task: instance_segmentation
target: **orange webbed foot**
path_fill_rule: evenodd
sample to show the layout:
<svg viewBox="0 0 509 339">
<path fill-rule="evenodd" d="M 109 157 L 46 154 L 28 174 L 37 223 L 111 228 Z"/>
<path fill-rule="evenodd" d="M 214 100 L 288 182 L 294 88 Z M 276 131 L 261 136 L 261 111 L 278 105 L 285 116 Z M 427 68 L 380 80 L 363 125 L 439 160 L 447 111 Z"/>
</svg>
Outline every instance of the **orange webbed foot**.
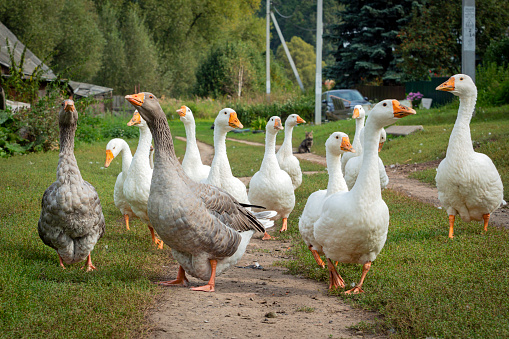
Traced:
<svg viewBox="0 0 509 339">
<path fill-rule="evenodd" d="M 346 294 L 357 294 L 364 293 L 363 289 L 359 286 L 355 286 L 355 287 L 349 290 L 344 292 Z"/>
<path fill-rule="evenodd" d="M 279 233 L 283 232 L 287 231 L 287 218 L 283 218 L 283 222 L 282 227 L 279 232 L 281 232 Z"/>
<path fill-rule="evenodd" d="M 186 279 L 174 279 L 176 280 L 166 281 L 162 281 L 155 283 L 162 286 L 180 286 L 187 287 L 188 285 L 188 280 Z"/>
<path fill-rule="evenodd" d="M 266 232 L 265 232 L 263 237 L 262 240 L 268 240 L 275 239 L 275 238 L 271 236 Z"/>
<path fill-rule="evenodd" d="M 214 286 L 215 285 L 206 284 L 208 285 L 205 285 L 198 287 L 191 288 L 191 290 L 196 291 L 213 292 L 215 291 Z"/>
</svg>

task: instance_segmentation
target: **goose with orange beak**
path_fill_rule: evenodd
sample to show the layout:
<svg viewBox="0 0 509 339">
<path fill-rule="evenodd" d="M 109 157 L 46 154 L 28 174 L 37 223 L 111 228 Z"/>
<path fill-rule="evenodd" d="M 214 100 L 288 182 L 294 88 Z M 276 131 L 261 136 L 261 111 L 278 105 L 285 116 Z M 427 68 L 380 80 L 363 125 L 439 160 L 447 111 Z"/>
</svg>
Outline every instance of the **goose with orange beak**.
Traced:
<svg viewBox="0 0 509 339">
<path fill-rule="evenodd" d="M 305 122 L 299 115 L 295 114 L 290 114 L 285 122 L 284 131 L 285 135 L 283 143 L 279 149 L 276 155 L 280 168 L 285 171 L 289 174 L 293 184 L 295 190 L 301 185 L 302 181 L 302 172 L 300 166 L 299 160 L 293 155 L 292 136 L 293 131 L 294 127 Z"/>
<path fill-rule="evenodd" d="M 369 114 L 364 129 L 364 137 L 363 164 L 355 184 L 349 192 L 337 192 L 328 197 L 323 205 L 320 217 L 314 225 L 314 237 L 325 255 L 331 261 L 336 261 L 344 263 L 355 263 L 363 265 L 363 269 L 360 281 L 356 286 L 344 293 L 361 293 L 364 280 L 373 262 L 382 249 L 386 240 L 389 224 L 389 211 L 387 205 L 382 199 L 378 169 L 378 153 L 380 134 L 383 127 L 393 124 L 401 118 L 416 113 L 413 109 L 402 105 L 396 100 L 384 100 L 375 105 Z M 345 288 L 345 283 L 333 265 L 328 265 L 330 281 L 328 289 Z"/>
<path fill-rule="evenodd" d="M 129 126 L 137 126 L 140 131 L 138 146 L 128 171 L 123 187 L 123 192 L 126 199 L 135 215 L 141 219 L 147 225 L 151 235 L 152 241 L 159 249 L 163 249 L 164 243 L 157 237 L 149 219 L 147 206 L 151 185 L 153 170 L 150 163 L 150 152 L 152 140 L 152 135 L 146 122 L 141 116 L 138 110 L 134 111 L 132 119 L 126 124 Z"/>
<path fill-rule="evenodd" d="M 190 108 L 184 105 L 176 111 L 179 114 L 180 118 L 184 125 L 186 133 L 186 151 L 182 163 L 185 172 L 193 181 L 199 182 L 206 179 L 210 172 L 210 166 L 203 164 L 196 139 L 196 127 L 193 114 Z"/>
<path fill-rule="evenodd" d="M 245 204 L 249 204 L 246 186 L 241 180 L 233 176 L 227 155 L 226 146 L 226 134 L 236 128 L 242 128 L 243 126 L 239 120 L 235 111 L 230 108 L 223 108 L 218 114 L 214 123 L 214 148 L 215 152 L 208 178 L 202 181 L 202 182 L 222 188 L 233 196 L 240 202 Z"/>
<path fill-rule="evenodd" d="M 356 157 L 360 157 L 362 154 L 362 140 L 363 136 L 362 132 L 364 125 L 366 113 L 362 105 L 356 105 L 353 110 L 352 119 L 355 119 L 356 129 L 355 127 L 355 132 L 352 145 L 356 152 L 354 153 L 345 153 L 341 158 L 341 170 L 344 176 L 346 172 L 346 165 L 350 159 Z"/>
<path fill-rule="evenodd" d="M 215 278 L 229 268 L 235 265 L 242 256 L 254 232 L 265 232 L 264 224 L 273 222 L 262 218 L 270 218 L 274 213 L 264 212 L 254 214 L 245 208 L 231 195 L 222 189 L 211 185 L 196 183 L 187 176 L 175 154 L 171 132 L 165 115 L 156 96 L 148 92 L 125 96 L 127 100 L 137 108 L 150 129 L 154 138 L 154 169 L 151 188 L 148 200 L 148 215 L 153 226 L 166 244 L 170 246 L 173 257 L 180 263 L 176 279 L 157 283 L 163 286 L 188 286 L 187 274 L 209 282 L 203 286 L 193 287 L 192 290 L 211 292 L 215 290 Z M 236 123 L 235 119 L 228 116 L 227 120 Z"/>
<path fill-rule="evenodd" d="M 249 200 L 252 204 L 263 206 L 270 210 L 277 211 L 276 219 L 283 218 L 283 224 L 280 232 L 287 231 L 287 220 L 295 205 L 295 198 L 293 184 L 291 179 L 287 172 L 281 169 L 277 160 L 275 150 L 276 136 L 279 131 L 283 129 L 280 117 L 274 116 L 268 120 L 266 127 L 265 150 L 264 157 L 259 171 L 252 177 L 248 194 Z M 269 235 L 265 232 L 264 239 L 270 239 Z"/>
<path fill-rule="evenodd" d="M 464 74 L 458 74 L 451 77 L 445 82 L 436 88 L 437 90 L 449 92 L 459 97 L 460 103 L 457 118 L 449 139 L 446 155 L 437 168 L 436 181 L 438 192 L 438 197 L 444 209 L 449 214 L 449 239 L 454 237 L 454 223 L 456 215 L 460 216 L 462 220 L 468 222 L 474 220 L 484 222 L 484 231 L 487 231 L 490 214 L 506 202 L 503 199 L 503 186 L 501 178 L 493 162 L 487 155 L 475 152 L 473 148 L 469 124 L 474 111 L 477 94 L 477 89 L 471 78 Z"/>
</svg>

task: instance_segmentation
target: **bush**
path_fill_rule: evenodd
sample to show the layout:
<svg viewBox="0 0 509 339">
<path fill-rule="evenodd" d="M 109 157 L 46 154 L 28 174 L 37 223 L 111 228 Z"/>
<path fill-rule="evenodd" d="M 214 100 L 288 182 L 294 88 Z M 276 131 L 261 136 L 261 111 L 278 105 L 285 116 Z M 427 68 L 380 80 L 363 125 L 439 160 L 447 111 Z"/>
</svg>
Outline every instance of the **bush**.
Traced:
<svg viewBox="0 0 509 339">
<path fill-rule="evenodd" d="M 509 95 L 507 94 L 509 87 L 509 65 L 503 66 L 498 66 L 496 63 L 492 62 L 477 67 L 476 74 L 476 84 L 478 91 L 478 98 L 477 102 L 479 106 L 487 107 L 497 105 L 509 104 Z"/>
</svg>

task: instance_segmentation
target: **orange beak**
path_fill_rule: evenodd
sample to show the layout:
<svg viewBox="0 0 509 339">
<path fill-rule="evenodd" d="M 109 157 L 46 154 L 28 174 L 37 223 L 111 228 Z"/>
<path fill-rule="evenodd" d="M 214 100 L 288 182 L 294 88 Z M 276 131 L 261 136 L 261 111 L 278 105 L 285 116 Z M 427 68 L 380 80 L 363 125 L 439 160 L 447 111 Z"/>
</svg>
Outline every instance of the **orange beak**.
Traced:
<svg viewBox="0 0 509 339">
<path fill-rule="evenodd" d="M 132 118 L 127 124 L 129 126 L 137 125 L 137 124 L 141 123 L 141 117 L 138 111 L 135 111 Z"/>
<path fill-rule="evenodd" d="M 137 93 L 139 94 L 127 95 L 126 94 L 125 99 L 135 106 L 142 106 L 142 105 L 144 102 L 144 93 Z"/>
<path fill-rule="evenodd" d="M 65 111 L 74 111 L 75 109 L 74 102 L 70 100 L 69 101 L 65 101 L 64 108 Z"/>
<path fill-rule="evenodd" d="M 107 168 L 110 164 L 111 162 L 114 158 L 114 156 L 112 152 L 110 151 L 112 150 L 106 150 L 106 159 L 104 167 L 106 167 Z"/>
<path fill-rule="evenodd" d="M 354 108 L 352 118 L 355 119 L 359 117 L 360 113 L 358 108 Z"/>
<path fill-rule="evenodd" d="M 341 147 L 340 145 L 341 150 L 345 151 L 349 151 L 350 152 L 355 153 L 355 151 L 352 146 L 350 142 L 348 137 L 343 137 L 342 140 Z"/>
<path fill-rule="evenodd" d="M 305 119 L 304 121 L 300 116 L 297 116 L 297 124 L 306 123 Z"/>
<path fill-rule="evenodd" d="M 394 117 L 398 118 L 402 118 L 411 114 L 416 114 L 416 111 L 413 109 L 409 107 L 403 105 L 397 100 L 393 100 L 392 103 L 393 103 L 393 107 Z"/>
<path fill-rule="evenodd" d="M 455 81 L 454 77 L 450 77 L 448 80 L 437 87 L 436 86 L 436 90 L 443 91 L 453 91 L 455 88 Z"/>
<path fill-rule="evenodd" d="M 275 118 L 274 128 L 277 130 L 281 130 L 283 129 L 281 121 L 278 117 L 276 120 Z"/>
<path fill-rule="evenodd" d="M 378 151 L 379 153 L 382 149 L 384 142 L 383 142 L 379 143 L 379 145 Z"/>
<path fill-rule="evenodd" d="M 236 112 L 232 112 L 231 114 L 230 112 L 229 123 L 230 127 L 237 128 L 243 128 L 243 126 L 240 122 L 237 116 Z"/>
<path fill-rule="evenodd" d="M 180 117 L 185 117 L 186 115 L 186 106 L 181 106 L 181 108 L 175 111 L 179 114 Z"/>
</svg>

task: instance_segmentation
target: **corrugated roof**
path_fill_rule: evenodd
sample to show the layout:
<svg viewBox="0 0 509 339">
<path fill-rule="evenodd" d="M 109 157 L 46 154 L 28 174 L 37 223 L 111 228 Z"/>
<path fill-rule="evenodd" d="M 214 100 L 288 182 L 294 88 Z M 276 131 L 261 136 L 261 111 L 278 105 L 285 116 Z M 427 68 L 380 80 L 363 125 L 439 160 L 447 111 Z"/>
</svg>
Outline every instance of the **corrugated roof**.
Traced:
<svg viewBox="0 0 509 339">
<path fill-rule="evenodd" d="M 0 22 L 0 63 L 6 67 L 11 67 L 11 61 L 8 49 L 9 46 L 14 55 L 15 62 L 19 65 L 23 51 L 25 47 L 7 27 Z M 25 54 L 25 58 L 23 66 L 23 73 L 30 76 L 39 65 L 44 71 L 42 77 L 49 80 L 57 79 L 52 70 L 46 65 L 27 48 Z"/>
<path fill-rule="evenodd" d="M 71 81 L 69 81 L 69 84 L 72 88 L 75 95 L 82 97 L 86 97 L 99 95 L 114 91 L 112 90 L 114 89 L 86 83 Z"/>
</svg>

